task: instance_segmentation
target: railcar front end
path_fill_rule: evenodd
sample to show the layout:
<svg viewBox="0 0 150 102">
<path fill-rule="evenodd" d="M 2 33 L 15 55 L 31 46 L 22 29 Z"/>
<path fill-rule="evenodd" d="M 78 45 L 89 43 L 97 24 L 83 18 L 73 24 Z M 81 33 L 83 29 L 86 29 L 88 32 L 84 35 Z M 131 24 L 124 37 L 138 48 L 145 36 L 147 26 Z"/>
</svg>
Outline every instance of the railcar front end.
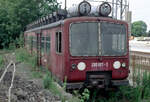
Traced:
<svg viewBox="0 0 150 102">
<path fill-rule="evenodd" d="M 94 17 L 96 18 L 90 17 L 80 17 L 78 18 L 72 18 L 68 20 L 65 21 L 64 26 L 66 30 L 68 44 L 66 54 L 69 57 L 66 57 L 66 73 L 68 82 L 67 84 L 67 88 L 80 88 L 84 86 L 84 85 L 88 87 L 95 87 L 103 88 L 122 85 L 128 85 L 128 81 L 126 78 L 128 77 L 129 69 L 129 55 L 128 50 L 129 52 L 128 45 L 128 28 L 127 23 L 109 18 L 104 18 L 98 17 L 100 18 Z"/>
</svg>

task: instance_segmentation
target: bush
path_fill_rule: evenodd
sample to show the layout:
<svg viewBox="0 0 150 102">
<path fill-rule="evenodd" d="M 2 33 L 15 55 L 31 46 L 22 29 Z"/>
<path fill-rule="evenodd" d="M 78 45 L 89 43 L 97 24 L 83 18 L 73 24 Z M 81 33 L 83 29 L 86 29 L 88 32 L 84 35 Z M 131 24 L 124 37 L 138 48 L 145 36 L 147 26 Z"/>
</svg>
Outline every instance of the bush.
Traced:
<svg viewBox="0 0 150 102">
<path fill-rule="evenodd" d="M 50 72 L 47 72 L 43 79 L 43 84 L 45 89 L 49 89 L 50 87 L 51 84 L 52 86 L 52 79 L 50 74 L 48 73 Z"/>
<path fill-rule="evenodd" d="M 82 94 L 80 102 L 81 100 L 81 102 L 85 102 L 89 100 L 90 96 L 90 91 L 88 89 L 84 89 L 83 93 Z"/>
<path fill-rule="evenodd" d="M 118 91 L 116 92 L 110 92 L 108 96 L 110 98 L 99 99 L 99 101 L 97 102 L 142 102 L 144 100 L 148 100 L 144 102 L 150 102 L 148 101 L 150 98 L 150 73 L 146 71 L 142 73 L 141 72 L 140 70 L 142 69 L 138 68 L 134 71 L 133 75 L 134 80 L 134 84 L 135 82 L 134 86 L 124 86 L 120 87 Z"/>
<path fill-rule="evenodd" d="M 38 71 L 33 71 L 32 74 L 33 77 L 36 78 L 42 78 L 43 77 L 42 72 Z"/>
</svg>

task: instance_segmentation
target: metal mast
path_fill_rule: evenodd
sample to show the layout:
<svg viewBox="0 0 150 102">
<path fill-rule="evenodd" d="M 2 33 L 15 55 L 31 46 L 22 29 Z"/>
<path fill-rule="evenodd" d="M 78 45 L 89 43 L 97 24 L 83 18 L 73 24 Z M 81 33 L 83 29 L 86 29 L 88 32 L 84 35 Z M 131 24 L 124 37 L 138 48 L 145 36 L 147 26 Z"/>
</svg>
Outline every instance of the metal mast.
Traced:
<svg viewBox="0 0 150 102">
<path fill-rule="evenodd" d="M 67 10 L 67 0 L 65 0 L 65 10 Z"/>
<path fill-rule="evenodd" d="M 126 10 L 127 12 L 129 9 L 129 5 L 127 4 L 127 0 L 112 0 L 112 17 L 114 18 L 123 20 L 125 17 Z"/>
</svg>

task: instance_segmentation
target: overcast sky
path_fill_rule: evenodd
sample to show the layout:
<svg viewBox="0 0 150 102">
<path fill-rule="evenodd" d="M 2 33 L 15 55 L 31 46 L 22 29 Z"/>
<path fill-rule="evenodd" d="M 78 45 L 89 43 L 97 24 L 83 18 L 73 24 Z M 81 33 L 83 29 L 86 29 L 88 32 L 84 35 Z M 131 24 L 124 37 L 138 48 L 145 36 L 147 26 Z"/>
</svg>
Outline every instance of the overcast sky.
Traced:
<svg viewBox="0 0 150 102">
<path fill-rule="evenodd" d="M 149 31 L 150 29 L 150 0 L 131 0 L 129 1 L 130 3 L 130 9 L 132 12 L 132 21 L 134 21 L 143 20 L 148 26 Z"/>
<path fill-rule="evenodd" d="M 150 29 L 150 0 L 128 0 L 130 4 L 130 11 L 132 11 L 132 22 L 140 20 L 143 20 L 148 26 L 149 31 Z M 69 7 L 73 5 L 71 4 L 75 4 L 80 2 L 84 0 L 67 0 L 67 6 Z M 64 5 L 64 1 L 66 0 L 59 0 L 57 1 L 62 2 L 62 5 Z M 102 0 L 104 1 L 106 0 Z"/>
</svg>

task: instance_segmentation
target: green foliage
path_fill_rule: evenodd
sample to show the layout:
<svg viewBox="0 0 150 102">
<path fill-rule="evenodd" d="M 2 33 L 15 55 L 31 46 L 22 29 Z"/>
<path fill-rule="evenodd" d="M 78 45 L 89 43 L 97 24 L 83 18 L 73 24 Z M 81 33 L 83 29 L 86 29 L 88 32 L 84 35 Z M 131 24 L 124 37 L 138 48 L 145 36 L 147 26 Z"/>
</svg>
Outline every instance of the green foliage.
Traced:
<svg viewBox="0 0 150 102">
<path fill-rule="evenodd" d="M 148 37 L 150 37 L 150 29 L 147 34 Z"/>
<path fill-rule="evenodd" d="M 67 77 L 65 76 L 63 87 L 64 90 L 66 90 L 67 81 Z"/>
<path fill-rule="evenodd" d="M 132 29 L 131 33 L 132 31 L 132 36 L 141 37 L 139 36 L 144 36 L 145 35 L 147 30 L 147 26 L 145 22 L 143 21 L 137 21 L 133 23 L 132 24 Z"/>
<path fill-rule="evenodd" d="M 17 38 L 16 39 L 14 42 L 15 43 L 15 47 L 18 48 L 23 48 L 24 46 L 24 35 L 23 34 L 19 34 L 21 35 Z"/>
<path fill-rule="evenodd" d="M 92 96 L 92 100 L 90 101 L 95 102 L 96 101 L 96 97 L 99 90 L 97 89 L 95 90 L 94 91 L 94 92 Z"/>
<path fill-rule="evenodd" d="M 17 49 L 15 52 L 16 56 L 16 60 L 19 62 L 25 62 L 30 65 L 33 67 L 31 68 L 36 68 L 37 66 L 37 56 L 34 54 L 32 54 L 32 55 L 27 52 L 24 48 L 19 48 L 21 49 Z"/>
<path fill-rule="evenodd" d="M 81 102 L 85 102 L 89 100 L 90 96 L 90 91 L 88 89 L 84 89 L 84 90 L 81 96 L 80 100 Z"/>
<path fill-rule="evenodd" d="M 58 4 L 56 0 L 0 0 L 0 48 L 8 48 L 10 43 L 17 43 L 16 41 L 17 37 L 18 39 L 21 33 L 22 35 L 25 30 L 26 26 L 26 25 L 34 21 L 43 16 L 48 14 L 57 9 L 59 4 Z"/>
<path fill-rule="evenodd" d="M 4 62 L 3 56 L 1 54 L 0 56 L 0 68 L 1 68 Z"/>
<path fill-rule="evenodd" d="M 43 84 L 45 89 L 49 89 L 52 84 L 52 78 L 49 72 L 47 72 L 43 79 Z"/>
<path fill-rule="evenodd" d="M 40 12 L 42 13 L 42 16 L 44 16 L 48 14 L 53 12 L 53 11 L 57 10 L 59 5 L 57 1 L 58 0 L 43 0 L 40 4 L 40 8 L 41 8 Z"/>
<path fill-rule="evenodd" d="M 36 78 L 42 78 L 43 76 L 41 72 L 39 71 L 33 71 L 32 74 L 33 77 Z"/>
<path fill-rule="evenodd" d="M 9 47 L 8 50 L 15 50 L 16 48 L 16 47 L 15 43 L 9 43 Z"/>
<path fill-rule="evenodd" d="M 118 91 L 116 93 L 115 91 L 109 92 L 109 93 L 108 97 L 110 98 L 101 98 L 96 100 L 96 102 L 148 102 L 149 99 L 150 101 L 150 73 L 146 71 L 142 73 L 141 72 L 141 68 L 137 68 L 134 72 L 134 76 L 133 74 L 134 80 L 134 84 L 135 82 L 134 86 L 124 86 L 120 87 Z M 143 101 L 143 100 L 147 100 L 148 101 Z"/>
<path fill-rule="evenodd" d="M 62 102 L 65 102 L 66 99 L 64 95 L 62 94 L 61 89 L 60 90 L 54 81 L 52 77 L 50 72 L 48 70 L 43 78 L 43 84 L 45 89 L 47 89 L 51 90 L 51 92 L 60 97 Z"/>
</svg>

